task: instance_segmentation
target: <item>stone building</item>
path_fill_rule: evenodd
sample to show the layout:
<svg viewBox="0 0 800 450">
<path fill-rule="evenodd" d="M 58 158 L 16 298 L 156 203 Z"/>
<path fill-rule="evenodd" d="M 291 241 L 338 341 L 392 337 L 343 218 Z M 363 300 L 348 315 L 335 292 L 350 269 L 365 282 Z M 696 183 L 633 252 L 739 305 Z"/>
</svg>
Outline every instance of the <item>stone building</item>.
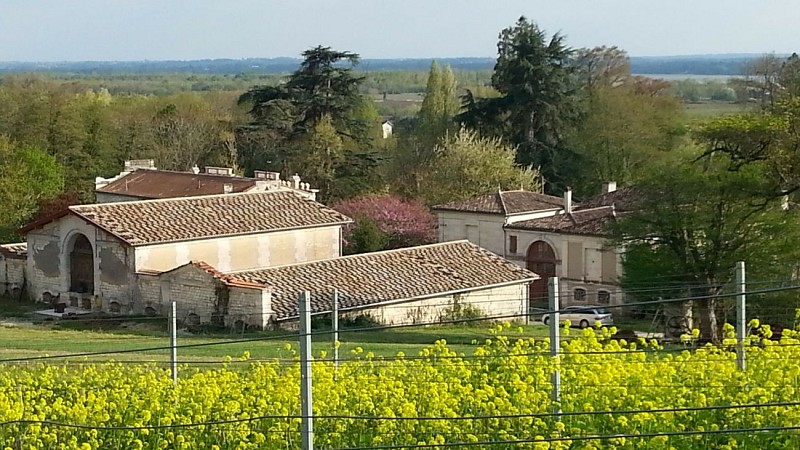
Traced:
<svg viewBox="0 0 800 450">
<path fill-rule="evenodd" d="M 60 298 L 61 302 L 84 308 L 142 312 L 148 305 L 140 301 L 137 279 L 140 273 L 164 272 L 193 260 L 204 260 L 223 271 L 244 270 L 331 258 L 341 256 L 341 229 L 350 219 L 296 192 L 283 190 L 274 191 L 72 206 L 57 214 L 29 224 L 20 231 L 26 234 L 28 251 L 26 272 L 28 292 L 33 299 Z"/>
<path fill-rule="evenodd" d="M 115 314 L 166 315 L 173 300 L 176 304 L 180 320 L 190 324 L 210 323 L 261 328 L 296 319 L 298 293 L 310 291 L 315 314 L 330 311 L 333 288 L 338 290 L 342 312 L 349 314 L 367 314 L 384 323 L 432 322 L 467 305 L 491 315 L 522 315 L 528 308 L 528 286 L 538 275 L 516 266 L 466 241 L 341 257 L 342 227 L 352 220 L 293 189 L 274 190 L 148 200 L 136 200 L 73 206 L 23 227 L 28 243 L 4 247 L 0 252 L 7 259 L 6 286 L 25 286 L 30 297 L 53 304 L 57 309 L 66 306 Z"/>
<path fill-rule="evenodd" d="M 626 190 L 617 191 L 614 183 L 605 183 L 603 194 L 581 203 L 573 202 L 571 190 L 567 190 L 562 198 L 529 191 L 501 191 L 488 195 L 434 207 L 438 220 L 440 242 L 462 239 L 466 239 L 538 274 L 540 278 L 530 285 L 531 304 L 547 305 L 547 279 L 556 276 L 560 278 L 561 296 L 563 305 L 578 304 L 617 304 L 622 302 L 623 296 L 616 283 L 621 272 L 621 260 L 619 250 L 609 245 L 606 224 L 613 220 L 630 191 Z"/>
<path fill-rule="evenodd" d="M 343 315 L 366 314 L 378 322 L 388 324 L 431 323 L 456 316 L 466 308 L 485 316 L 517 317 L 521 321 L 528 308 L 528 284 L 538 278 L 535 274 L 519 267 L 467 241 L 453 242 L 363 254 L 254 270 L 222 272 L 202 261 L 194 261 L 164 273 L 153 273 L 140 277 L 140 290 L 148 305 L 165 305 L 177 299 L 178 317 L 189 323 L 213 322 L 217 316 L 228 325 L 242 326 L 246 324 L 264 327 L 271 324 L 297 320 L 299 294 L 306 291 L 310 292 L 312 314 L 330 313 L 333 307 L 334 292 L 338 294 L 339 309 Z"/>
</svg>

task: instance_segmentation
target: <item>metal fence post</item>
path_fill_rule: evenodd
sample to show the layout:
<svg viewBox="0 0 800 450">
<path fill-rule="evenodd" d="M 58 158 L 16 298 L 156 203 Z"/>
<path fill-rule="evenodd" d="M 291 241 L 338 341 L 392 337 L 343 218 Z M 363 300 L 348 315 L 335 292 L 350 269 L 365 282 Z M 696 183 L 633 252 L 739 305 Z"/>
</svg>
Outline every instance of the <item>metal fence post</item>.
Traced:
<svg viewBox="0 0 800 450">
<path fill-rule="evenodd" d="M 556 365 L 552 374 L 552 400 L 555 405 L 555 413 L 560 413 L 561 409 L 560 405 L 561 399 L 561 385 L 559 365 L 560 339 L 560 318 L 559 281 L 557 277 L 551 277 L 548 282 L 548 288 L 549 308 L 550 312 L 549 317 L 550 345 L 550 352 Z M 557 421 L 561 420 L 561 416 L 556 416 Z"/>
<path fill-rule="evenodd" d="M 737 365 L 740 370 L 746 370 L 745 340 L 746 336 L 746 301 L 745 264 L 744 260 L 736 263 L 736 287 L 737 291 L 736 302 L 736 321 L 737 343 Z"/>
<path fill-rule="evenodd" d="M 339 353 L 338 344 L 339 336 L 338 332 L 339 328 L 339 316 L 338 312 L 339 306 L 339 300 L 338 289 L 335 289 L 333 294 L 332 315 L 331 319 L 332 327 L 332 340 L 333 348 L 334 370 L 334 377 L 338 373 Z"/>
<path fill-rule="evenodd" d="M 176 301 L 172 301 L 169 320 L 170 344 L 170 366 L 173 383 L 177 383 L 178 379 L 177 360 L 177 308 Z"/>
<path fill-rule="evenodd" d="M 299 332 L 301 375 L 301 441 L 303 450 L 313 450 L 313 426 L 312 375 L 311 360 L 312 356 L 311 343 L 311 316 L 310 293 L 307 290 L 300 295 L 299 302 Z"/>
</svg>

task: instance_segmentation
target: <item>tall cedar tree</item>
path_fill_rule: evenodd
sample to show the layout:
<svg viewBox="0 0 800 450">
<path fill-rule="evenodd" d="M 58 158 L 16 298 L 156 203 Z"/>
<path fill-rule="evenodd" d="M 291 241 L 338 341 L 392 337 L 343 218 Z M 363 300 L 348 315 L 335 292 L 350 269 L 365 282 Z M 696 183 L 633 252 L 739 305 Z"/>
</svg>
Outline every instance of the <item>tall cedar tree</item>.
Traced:
<svg viewBox="0 0 800 450">
<path fill-rule="evenodd" d="M 363 125 L 355 122 L 351 116 L 361 100 L 358 90 L 364 78 L 353 75 L 353 68 L 359 61 L 359 55 L 351 52 L 333 50 L 329 47 L 318 46 L 301 53 L 304 59 L 298 70 L 293 73 L 285 84 L 277 86 L 256 86 L 245 93 L 239 98 L 240 103 L 253 103 L 250 112 L 254 125 L 289 129 L 293 134 L 308 134 L 325 115 L 330 117 L 338 133 L 356 138 L 361 136 L 355 131 L 362 131 Z"/>
<path fill-rule="evenodd" d="M 500 137 L 517 147 L 517 164 L 538 166 L 549 184 L 545 188 L 551 191 L 558 190 L 565 178 L 558 166 L 564 161 L 559 152 L 566 151 L 561 147 L 563 130 L 576 119 L 576 89 L 573 74 L 574 68 L 570 61 L 573 51 L 565 45 L 563 36 L 557 33 L 548 40 L 545 32 L 525 17 L 521 17 L 514 26 L 504 29 L 499 36 L 497 60 L 492 78 L 492 86 L 501 96 L 493 98 L 477 98 L 469 91 L 463 98 L 464 111 L 458 118 L 460 122 L 484 135 Z"/>
<path fill-rule="evenodd" d="M 355 53 L 332 50 L 328 47 L 319 46 L 303 52 L 304 60 L 284 85 L 254 87 L 240 97 L 239 103 L 252 103 L 250 111 L 251 125 L 240 130 L 237 140 L 244 144 L 239 147 L 241 164 L 247 172 L 258 168 L 254 164 L 266 160 L 287 174 L 298 172 L 309 182 L 324 189 L 318 196 L 323 201 L 338 198 L 347 198 L 371 189 L 379 159 L 374 148 L 379 119 L 372 104 L 358 92 L 364 78 L 353 75 L 353 69 L 360 57 Z M 315 159 L 325 167 L 322 172 L 308 169 L 306 164 L 310 159 Z M 335 142 L 336 151 L 330 151 L 330 144 L 340 139 L 342 144 Z M 309 144 L 316 147 L 309 150 Z"/>
</svg>

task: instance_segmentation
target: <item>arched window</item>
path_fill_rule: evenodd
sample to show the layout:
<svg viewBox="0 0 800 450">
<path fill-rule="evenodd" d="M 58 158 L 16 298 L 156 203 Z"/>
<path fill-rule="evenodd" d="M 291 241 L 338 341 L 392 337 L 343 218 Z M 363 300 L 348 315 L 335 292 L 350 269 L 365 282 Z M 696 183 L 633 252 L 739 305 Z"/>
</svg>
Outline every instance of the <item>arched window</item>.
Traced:
<svg viewBox="0 0 800 450">
<path fill-rule="evenodd" d="M 587 292 L 585 289 L 581 288 L 575 288 L 573 294 L 573 298 L 575 302 L 585 302 L 586 300 Z"/>
<path fill-rule="evenodd" d="M 601 304 L 610 304 L 611 299 L 611 295 L 610 291 L 600 290 L 597 295 L 598 303 Z"/>
</svg>

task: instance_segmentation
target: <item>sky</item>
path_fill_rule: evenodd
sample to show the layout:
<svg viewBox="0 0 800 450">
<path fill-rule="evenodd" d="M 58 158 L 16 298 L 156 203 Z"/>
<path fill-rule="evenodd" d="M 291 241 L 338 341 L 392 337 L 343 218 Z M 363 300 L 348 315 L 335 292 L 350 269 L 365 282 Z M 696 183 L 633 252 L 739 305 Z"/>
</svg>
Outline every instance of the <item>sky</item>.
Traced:
<svg viewBox="0 0 800 450">
<path fill-rule="evenodd" d="M 549 33 L 559 32 L 565 35 L 567 44 L 574 48 L 614 45 L 634 56 L 657 56 L 732 53 L 789 53 L 800 50 L 800 33 L 796 32 L 800 8 L 799 0 L 480 0 L 315 0 L 0 0 L 0 61 L 74 61 L 200 59 L 298 56 L 302 51 L 318 44 L 355 52 L 366 58 L 495 57 L 498 33 L 524 15 Z"/>
</svg>

